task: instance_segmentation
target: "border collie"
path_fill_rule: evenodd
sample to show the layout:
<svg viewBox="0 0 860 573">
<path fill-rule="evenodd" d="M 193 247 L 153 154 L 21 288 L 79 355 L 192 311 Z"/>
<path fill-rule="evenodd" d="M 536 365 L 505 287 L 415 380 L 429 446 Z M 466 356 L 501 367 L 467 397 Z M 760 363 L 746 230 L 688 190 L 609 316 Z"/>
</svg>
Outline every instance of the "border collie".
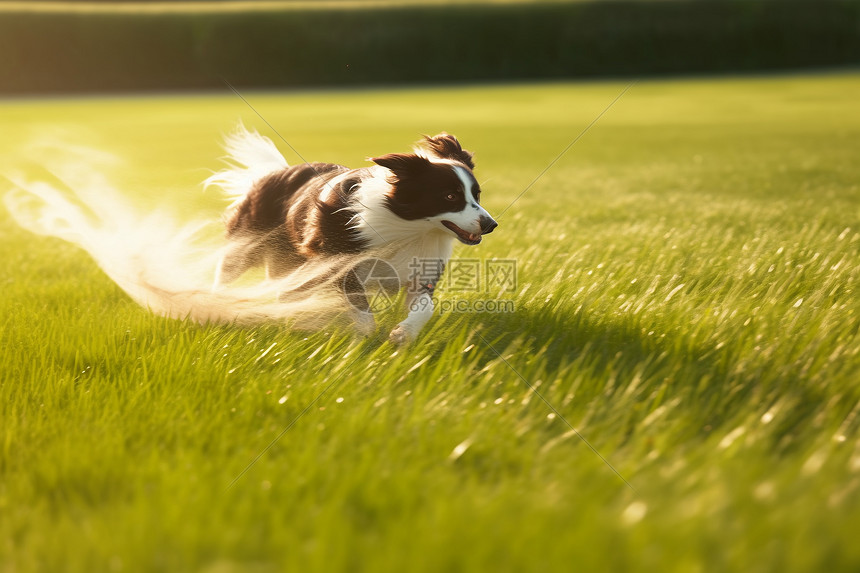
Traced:
<svg viewBox="0 0 860 573">
<path fill-rule="evenodd" d="M 433 314 L 433 289 L 452 253 L 454 241 L 476 246 L 498 224 L 480 204 L 481 189 L 473 173 L 473 154 L 463 149 L 455 136 L 444 133 L 422 139 L 411 153 L 393 153 L 369 159 L 376 165 L 357 169 L 329 163 L 308 163 L 290 166 L 270 139 L 240 127 L 237 133 L 226 138 L 225 148 L 234 167 L 213 175 L 205 183 L 221 186 L 233 200 L 224 217 L 229 245 L 217 267 L 214 289 L 231 282 L 253 267 L 264 266 L 270 280 L 285 276 L 306 263 L 344 255 L 371 255 L 387 262 L 396 273 L 399 289 L 407 288 L 406 301 L 409 315 L 392 330 L 388 339 L 395 345 L 412 341 Z M 337 283 L 355 310 L 356 329 L 370 335 L 376 325 L 360 278 L 354 268 Z M 431 276 L 422 275 L 416 285 L 414 266 L 416 261 L 438 261 Z"/>
</svg>

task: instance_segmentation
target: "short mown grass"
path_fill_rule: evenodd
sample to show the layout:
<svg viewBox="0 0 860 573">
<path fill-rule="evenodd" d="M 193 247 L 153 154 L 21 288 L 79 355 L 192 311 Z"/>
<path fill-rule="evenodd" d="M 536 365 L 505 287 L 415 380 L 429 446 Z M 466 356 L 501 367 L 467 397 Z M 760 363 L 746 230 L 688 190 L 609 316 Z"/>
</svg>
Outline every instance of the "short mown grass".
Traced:
<svg viewBox="0 0 860 573">
<path fill-rule="evenodd" d="M 626 87 L 624 83 L 556 84 L 411 90 L 242 94 L 305 158 L 361 166 L 365 157 L 405 149 L 422 133 L 453 132 L 474 152 L 488 210 L 501 215 L 499 228 L 477 248 L 458 247 L 458 257 L 516 259 L 515 313 L 448 314 L 434 319 L 416 344 L 398 351 L 383 341 L 396 316 L 384 315 L 379 336 L 361 340 L 345 332 L 296 333 L 274 324 L 249 329 L 160 319 L 132 303 L 84 253 L 56 239 L 29 235 L 0 212 L 0 413 L 0 562 L 6 571 L 697 571 L 852 571 L 860 567 L 860 304 L 857 293 L 860 263 L 860 75 L 846 74 L 755 79 L 639 82 L 513 206 L 514 199 Z M 285 146 L 241 99 L 227 95 L 18 101 L 0 103 L 2 168 L 45 178 L 48 171 L 30 160 L 25 142 L 48 137 L 108 150 L 127 160 L 107 175 L 144 209 L 165 206 L 186 217 L 217 216 L 224 204 L 198 187 L 221 154 L 216 141 L 240 118 Z M 496 294 L 445 292 L 440 297 L 480 300 Z"/>
</svg>

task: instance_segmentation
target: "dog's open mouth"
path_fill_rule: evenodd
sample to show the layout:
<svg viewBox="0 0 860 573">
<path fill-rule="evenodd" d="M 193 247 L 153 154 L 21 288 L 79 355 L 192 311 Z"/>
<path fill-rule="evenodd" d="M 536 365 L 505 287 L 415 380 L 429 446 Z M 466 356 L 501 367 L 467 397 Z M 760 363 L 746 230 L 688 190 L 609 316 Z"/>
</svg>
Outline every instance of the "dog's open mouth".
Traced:
<svg viewBox="0 0 860 573">
<path fill-rule="evenodd" d="M 464 230 L 455 224 L 447 220 L 442 220 L 441 223 L 456 234 L 459 240 L 463 243 L 469 245 L 476 245 L 480 243 L 482 239 L 481 234 L 471 233 Z"/>
</svg>

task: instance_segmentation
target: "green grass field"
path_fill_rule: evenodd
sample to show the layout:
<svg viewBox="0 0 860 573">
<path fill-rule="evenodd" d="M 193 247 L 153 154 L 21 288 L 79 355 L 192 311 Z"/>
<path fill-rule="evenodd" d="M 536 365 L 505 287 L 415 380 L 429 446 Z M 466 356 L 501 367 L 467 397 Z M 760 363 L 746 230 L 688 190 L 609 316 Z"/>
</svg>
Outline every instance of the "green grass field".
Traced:
<svg viewBox="0 0 860 573">
<path fill-rule="evenodd" d="M 516 313 L 448 314 L 434 319 L 414 346 L 397 351 L 383 339 L 398 317 L 382 316 L 379 336 L 364 340 L 345 333 L 293 333 L 273 324 L 254 328 L 200 325 L 155 317 L 129 300 L 82 251 L 55 239 L 30 235 L 0 209 L 0 412 L 0 567 L 5 571 L 589 571 L 856 571 L 860 565 L 860 298 L 860 74 L 755 79 L 639 82 L 500 218 L 500 227 L 477 248 L 458 247 L 455 257 L 517 260 Z M 497 215 L 625 88 L 624 82 L 404 90 L 242 95 L 306 158 L 359 166 L 369 156 L 405 149 L 421 134 L 448 130 L 474 150 L 488 210 Z M 282 143 L 241 99 L 230 93 L 209 96 L 13 101 L 0 102 L 2 167 L 42 178 L 24 143 L 50 136 L 115 152 L 127 161 L 107 174 L 144 207 L 167 205 L 177 214 L 217 216 L 224 203 L 198 186 L 221 154 L 217 141 L 239 118 Z M 442 297 L 487 298 L 488 293 L 444 293 Z"/>
</svg>

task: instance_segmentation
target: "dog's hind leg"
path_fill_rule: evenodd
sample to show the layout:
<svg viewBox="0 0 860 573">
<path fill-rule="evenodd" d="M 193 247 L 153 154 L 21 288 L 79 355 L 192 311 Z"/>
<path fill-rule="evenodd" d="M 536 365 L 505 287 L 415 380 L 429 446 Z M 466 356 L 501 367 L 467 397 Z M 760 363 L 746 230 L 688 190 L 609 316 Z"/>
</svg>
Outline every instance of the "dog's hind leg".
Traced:
<svg viewBox="0 0 860 573">
<path fill-rule="evenodd" d="M 274 241 L 266 247 L 266 251 L 264 255 L 266 268 L 266 275 L 268 279 L 273 280 L 285 277 L 305 263 L 307 259 L 298 254 L 287 241 Z"/>
<path fill-rule="evenodd" d="M 261 263 L 260 257 L 261 255 L 259 245 L 242 241 L 231 243 L 225 250 L 217 265 L 212 290 L 216 291 L 222 286 L 231 283 L 237 279 L 245 272 L 251 268 Z"/>
<path fill-rule="evenodd" d="M 374 316 L 367 298 L 366 292 L 363 284 L 356 273 L 355 269 L 350 269 L 346 274 L 342 280 L 341 286 L 342 290 L 353 310 L 353 317 L 355 321 L 355 327 L 358 332 L 365 336 L 369 336 L 376 330 L 376 325 Z"/>
</svg>

